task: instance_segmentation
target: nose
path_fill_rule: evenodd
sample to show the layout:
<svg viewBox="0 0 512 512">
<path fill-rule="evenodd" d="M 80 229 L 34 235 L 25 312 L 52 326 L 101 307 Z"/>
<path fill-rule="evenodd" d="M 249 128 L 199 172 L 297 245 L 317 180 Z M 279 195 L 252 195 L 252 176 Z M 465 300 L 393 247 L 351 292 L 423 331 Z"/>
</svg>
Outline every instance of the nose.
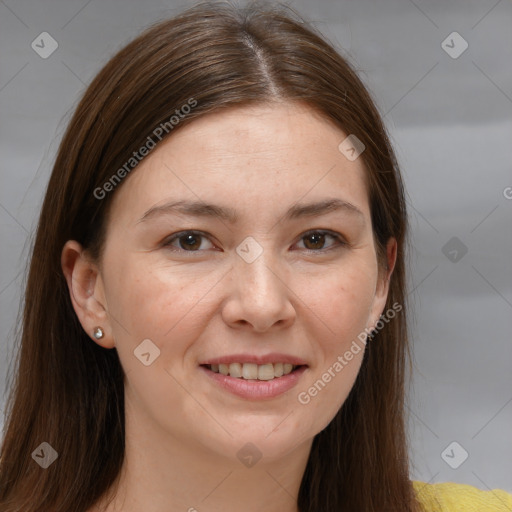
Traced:
<svg viewBox="0 0 512 512">
<path fill-rule="evenodd" d="M 295 296 L 292 290 L 290 270 L 281 265 L 277 265 L 275 259 L 266 256 L 271 251 L 264 251 L 254 262 L 248 263 L 237 256 L 229 277 L 230 281 L 229 292 L 222 309 L 222 316 L 228 326 L 239 329 L 250 329 L 256 332 L 264 332 L 272 328 L 285 328 L 293 323 L 296 315 L 296 311 L 290 299 Z"/>
</svg>

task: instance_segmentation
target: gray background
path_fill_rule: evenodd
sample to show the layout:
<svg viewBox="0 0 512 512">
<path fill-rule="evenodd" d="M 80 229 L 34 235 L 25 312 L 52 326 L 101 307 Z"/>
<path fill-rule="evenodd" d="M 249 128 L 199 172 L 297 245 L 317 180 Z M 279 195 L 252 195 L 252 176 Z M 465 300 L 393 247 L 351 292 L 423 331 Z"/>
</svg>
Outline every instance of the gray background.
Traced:
<svg viewBox="0 0 512 512">
<path fill-rule="evenodd" d="M 512 491 L 512 309 L 512 188 L 512 80 L 512 4 L 504 0 L 458 1 L 396 0 L 366 1 L 299 1 L 288 2 L 313 23 L 350 59 L 373 94 L 389 128 L 405 178 L 412 231 L 411 243 L 409 299 L 415 313 L 411 328 L 416 369 L 408 408 L 413 467 L 412 478 L 431 482 L 452 481 L 471 484 L 482 489 L 501 488 Z M 193 2 L 97 0 L 0 0 L 0 180 L 1 265 L 0 270 L 0 363 L 1 407 L 5 404 L 6 372 L 13 353 L 13 334 L 30 242 L 59 140 L 72 111 L 84 89 L 108 58 L 152 21 L 174 14 Z M 58 48 L 49 58 L 43 60 L 30 45 L 45 30 L 58 42 Z M 452 58 L 440 45 L 455 30 L 470 44 L 458 58 Z M 441 456 L 456 466 L 465 449 L 470 456 L 455 470 Z M 461 49 L 459 40 L 448 44 Z M 454 440 L 461 445 L 447 449 Z"/>
</svg>

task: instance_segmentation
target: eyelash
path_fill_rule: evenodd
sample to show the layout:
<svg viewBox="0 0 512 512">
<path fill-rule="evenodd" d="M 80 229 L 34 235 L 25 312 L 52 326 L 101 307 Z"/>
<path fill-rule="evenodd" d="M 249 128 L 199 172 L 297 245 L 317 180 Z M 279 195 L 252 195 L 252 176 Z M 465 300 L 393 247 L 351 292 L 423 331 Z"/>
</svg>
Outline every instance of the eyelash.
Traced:
<svg viewBox="0 0 512 512">
<path fill-rule="evenodd" d="M 311 230 L 303 234 L 299 241 L 301 241 L 305 238 L 314 234 L 327 235 L 336 240 L 339 244 L 323 249 L 316 250 L 308 249 L 303 249 L 309 254 L 314 254 L 319 253 L 324 254 L 329 251 L 345 247 L 349 245 L 343 238 L 342 236 L 334 232 L 327 230 L 315 229 L 317 230 Z M 189 253 L 200 253 L 205 250 L 200 250 L 188 251 L 184 249 L 178 248 L 171 245 L 175 240 L 190 234 L 203 237 L 208 238 L 207 234 L 203 232 L 194 230 L 188 230 L 174 233 L 162 243 L 162 246 L 168 248 L 174 252 Z"/>
</svg>

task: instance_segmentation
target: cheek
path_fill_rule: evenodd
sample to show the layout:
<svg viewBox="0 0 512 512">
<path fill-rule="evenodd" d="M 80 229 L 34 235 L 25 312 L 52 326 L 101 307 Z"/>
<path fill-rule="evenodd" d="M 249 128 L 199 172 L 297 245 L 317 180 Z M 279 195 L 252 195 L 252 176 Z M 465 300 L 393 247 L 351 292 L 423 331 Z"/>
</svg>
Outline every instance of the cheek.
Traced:
<svg viewBox="0 0 512 512">
<path fill-rule="evenodd" d="M 326 356 L 335 351 L 340 350 L 355 337 L 366 328 L 375 293 L 376 271 L 368 260 L 354 258 L 354 261 L 326 271 L 316 278 L 305 275 L 301 283 L 301 293 L 305 304 L 318 318 L 319 330 L 314 343 L 323 351 Z"/>
<path fill-rule="evenodd" d="M 209 319 L 208 293 L 223 275 L 203 272 L 198 269 L 190 270 L 184 266 L 166 267 L 159 265 L 150 266 L 134 261 L 118 271 L 117 279 L 109 284 L 109 303 L 113 302 L 111 323 L 116 341 L 116 348 L 124 371 L 127 376 L 126 386 L 127 402 L 137 409 L 143 410 L 162 424 L 169 423 L 168 410 L 183 410 L 192 418 L 200 414 L 194 401 L 189 399 L 183 387 L 185 382 L 183 377 L 189 349 L 199 337 Z M 186 435 L 186 423 L 179 422 L 175 428 Z"/>
<path fill-rule="evenodd" d="M 190 270 L 184 266 L 162 268 L 145 264 L 140 261 L 126 259 L 123 268 L 118 269 L 115 276 L 109 283 L 107 296 L 111 318 L 111 323 L 116 341 L 116 346 L 124 366 L 128 368 L 139 362 L 133 357 L 133 352 L 147 338 L 160 349 L 159 359 L 160 365 L 183 359 L 182 355 L 197 336 L 204 325 L 208 307 L 206 294 L 220 278 L 210 273 L 202 272 L 198 269 Z"/>
<path fill-rule="evenodd" d="M 314 423 L 309 427 L 314 430 L 321 430 L 330 422 L 345 401 L 353 386 L 359 372 L 365 351 L 364 330 L 367 325 L 375 291 L 376 272 L 369 260 L 361 260 L 353 264 L 327 274 L 316 282 L 324 284 L 314 288 L 315 292 L 310 295 L 310 301 L 305 301 L 315 315 L 309 315 L 312 320 L 307 329 L 308 337 L 316 355 L 316 363 L 302 387 L 298 390 L 295 397 L 300 407 L 304 407 L 308 412 L 307 417 Z"/>
</svg>

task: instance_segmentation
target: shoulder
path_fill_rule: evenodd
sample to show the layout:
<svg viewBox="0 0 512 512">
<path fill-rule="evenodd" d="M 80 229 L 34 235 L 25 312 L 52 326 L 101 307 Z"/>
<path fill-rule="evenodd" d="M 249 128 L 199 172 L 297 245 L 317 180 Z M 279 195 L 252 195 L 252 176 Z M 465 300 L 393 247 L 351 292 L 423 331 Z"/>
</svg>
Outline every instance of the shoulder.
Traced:
<svg viewBox="0 0 512 512">
<path fill-rule="evenodd" d="M 512 494 L 500 489 L 496 489 L 484 491 L 469 485 L 449 482 L 431 484 L 418 481 L 412 481 L 415 492 L 420 503 L 424 506 L 425 512 L 512 512 Z"/>
</svg>

